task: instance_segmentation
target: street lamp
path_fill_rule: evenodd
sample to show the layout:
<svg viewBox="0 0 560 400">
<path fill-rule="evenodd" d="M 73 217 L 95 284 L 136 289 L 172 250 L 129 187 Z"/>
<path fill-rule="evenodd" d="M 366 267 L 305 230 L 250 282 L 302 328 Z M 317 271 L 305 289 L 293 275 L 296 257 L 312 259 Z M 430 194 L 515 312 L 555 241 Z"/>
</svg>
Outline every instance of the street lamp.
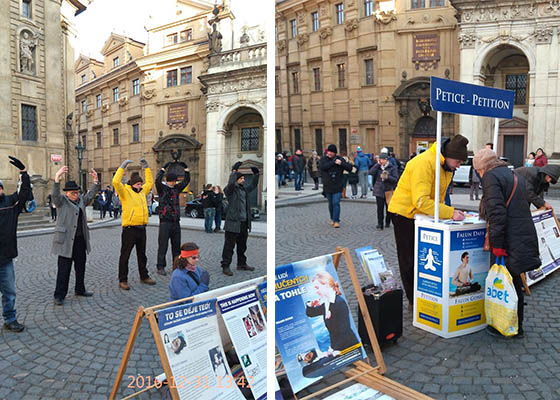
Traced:
<svg viewBox="0 0 560 400">
<path fill-rule="evenodd" d="M 77 152 L 77 154 L 79 165 L 79 180 L 80 188 L 82 188 L 82 164 L 83 156 L 85 148 L 82 144 L 80 140 L 79 140 L 75 148 Z"/>
</svg>

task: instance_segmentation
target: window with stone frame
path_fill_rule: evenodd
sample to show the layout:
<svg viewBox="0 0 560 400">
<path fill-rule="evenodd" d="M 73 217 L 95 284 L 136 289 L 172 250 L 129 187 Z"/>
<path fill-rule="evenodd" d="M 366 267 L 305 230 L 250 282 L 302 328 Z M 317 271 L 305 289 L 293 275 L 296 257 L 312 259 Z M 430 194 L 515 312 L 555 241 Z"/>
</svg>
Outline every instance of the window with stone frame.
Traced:
<svg viewBox="0 0 560 400">
<path fill-rule="evenodd" d="M 343 63 L 339 63 L 341 64 L 337 64 L 337 80 L 338 88 L 345 88 L 346 86 L 345 73 L 346 75 L 345 64 Z"/>
<path fill-rule="evenodd" d="M 300 128 L 294 128 L 294 138 L 295 150 L 297 150 L 302 149 L 301 130 Z"/>
<path fill-rule="evenodd" d="M 527 89 L 527 74 L 506 74 L 506 85 L 505 89 L 509 90 L 513 90 L 515 92 L 514 101 L 514 105 L 526 105 Z"/>
<path fill-rule="evenodd" d="M 345 128 L 340 128 L 338 129 L 339 137 L 339 153 L 347 153 L 347 148 L 348 150 L 347 143 L 347 129 Z"/>
<path fill-rule="evenodd" d="M 96 97 L 96 108 L 101 108 L 102 102 L 102 98 L 101 94 L 98 94 Z"/>
<path fill-rule="evenodd" d="M 296 94 L 298 94 L 300 89 L 299 86 L 299 72 L 297 71 L 293 71 L 295 72 L 292 72 L 293 93 Z"/>
<path fill-rule="evenodd" d="M 364 84 L 367 85 L 373 85 L 374 83 L 374 74 L 373 63 L 373 59 L 365 59 L 364 62 L 364 67 L 365 79 Z"/>
<path fill-rule="evenodd" d="M 172 45 L 178 43 L 178 34 L 176 33 L 172 33 L 174 34 L 167 35 L 167 45 Z"/>
<path fill-rule="evenodd" d="M 113 68 L 115 68 L 119 66 L 120 64 L 120 62 L 119 57 L 115 57 L 113 60 Z"/>
<path fill-rule="evenodd" d="M 116 87 L 112 89 L 113 95 L 113 102 L 118 102 L 119 98 L 119 89 L 120 88 Z"/>
<path fill-rule="evenodd" d="M 180 72 L 181 74 L 181 85 L 186 84 L 191 84 L 192 82 L 192 66 L 189 66 L 181 68 Z"/>
<path fill-rule="evenodd" d="M 241 151 L 244 152 L 254 151 L 258 151 L 259 147 L 259 127 L 248 127 L 246 128 L 241 128 Z"/>
<path fill-rule="evenodd" d="M 297 23 L 296 19 L 294 19 L 290 21 L 291 34 L 291 38 L 295 38 L 297 35 Z"/>
<path fill-rule="evenodd" d="M 32 19 L 32 0 L 22 0 L 22 16 L 29 19 Z"/>
<path fill-rule="evenodd" d="M 86 82 L 86 74 L 82 74 L 81 77 L 81 82 L 82 84 Z"/>
<path fill-rule="evenodd" d="M 316 67 L 314 68 L 313 69 L 313 77 L 314 91 L 321 91 L 321 74 L 320 67 Z"/>
<path fill-rule="evenodd" d="M 177 70 L 175 69 L 173 70 L 167 71 L 167 87 L 170 87 L 177 86 Z"/>
<path fill-rule="evenodd" d="M 339 25 L 344 23 L 344 5 L 343 3 L 339 3 L 335 5 L 336 24 L 340 24 Z"/>
<path fill-rule="evenodd" d="M 319 15 L 317 11 L 311 13 L 312 31 L 314 32 L 318 31 L 320 26 L 319 23 Z"/>
<path fill-rule="evenodd" d="M 86 135 L 82 135 L 81 140 L 81 144 L 82 144 L 84 149 L 88 148 L 87 147 L 87 137 Z"/>
<path fill-rule="evenodd" d="M 190 41 L 193 39 L 192 30 L 193 29 L 187 29 L 180 32 L 180 40 L 181 42 Z"/>
<path fill-rule="evenodd" d="M 281 153 L 283 149 L 282 140 L 282 131 L 280 128 L 276 128 L 276 151 L 277 153 Z"/>
<path fill-rule="evenodd" d="M 315 131 L 315 150 L 316 150 L 318 154 L 322 154 L 323 150 L 323 133 L 322 128 L 316 128 Z"/>
<path fill-rule="evenodd" d="M 132 124 L 132 142 L 135 143 L 139 142 L 140 141 L 139 134 L 139 125 L 137 122 L 136 124 Z"/>
<path fill-rule="evenodd" d="M 96 148 L 101 148 L 102 146 L 102 132 L 97 132 L 96 135 Z"/>
<path fill-rule="evenodd" d="M 140 94 L 140 90 L 139 79 L 134 79 L 132 82 L 132 94 L 133 96 L 138 95 Z"/>
<path fill-rule="evenodd" d="M 37 141 L 37 123 L 36 106 L 21 104 L 21 114 L 22 136 L 22 140 L 27 141 Z"/>
<path fill-rule="evenodd" d="M 279 75 L 275 75 L 275 96 L 280 96 L 280 80 Z"/>
<path fill-rule="evenodd" d="M 84 113 L 86 112 L 87 108 L 86 100 L 82 100 L 81 103 L 81 112 Z"/>
<path fill-rule="evenodd" d="M 119 128 L 113 128 L 113 145 L 118 145 L 119 143 Z"/>
<path fill-rule="evenodd" d="M 364 16 L 368 17 L 373 15 L 373 0 L 364 0 Z"/>
</svg>

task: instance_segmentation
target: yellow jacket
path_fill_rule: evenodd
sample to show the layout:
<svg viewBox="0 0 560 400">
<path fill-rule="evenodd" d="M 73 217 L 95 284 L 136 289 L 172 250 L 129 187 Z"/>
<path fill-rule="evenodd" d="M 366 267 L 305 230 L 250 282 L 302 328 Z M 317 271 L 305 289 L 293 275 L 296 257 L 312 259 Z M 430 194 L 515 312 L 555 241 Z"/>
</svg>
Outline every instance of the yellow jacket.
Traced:
<svg viewBox="0 0 560 400">
<path fill-rule="evenodd" d="M 408 218 L 413 219 L 416 214 L 421 214 L 433 216 L 435 203 L 435 168 L 436 144 L 434 143 L 429 150 L 415 157 L 408 162 L 389 204 L 388 211 Z M 451 182 L 454 173 L 443 170 L 444 157 L 440 155 L 440 171 L 441 175 L 439 191 L 440 198 L 439 215 L 441 219 L 451 219 L 454 212 L 454 208 L 444 204 L 445 195 L 448 186 Z"/>
<path fill-rule="evenodd" d="M 120 199 L 122 207 L 122 226 L 139 226 L 147 224 L 149 215 L 147 207 L 146 196 L 152 188 L 154 183 L 153 177 L 150 168 L 145 168 L 145 182 L 142 187 L 142 190 L 138 193 L 135 192 L 129 184 L 123 185 L 122 182 L 122 178 L 125 170 L 119 167 L 113 178 L 112 183 Z"/>
</svg>

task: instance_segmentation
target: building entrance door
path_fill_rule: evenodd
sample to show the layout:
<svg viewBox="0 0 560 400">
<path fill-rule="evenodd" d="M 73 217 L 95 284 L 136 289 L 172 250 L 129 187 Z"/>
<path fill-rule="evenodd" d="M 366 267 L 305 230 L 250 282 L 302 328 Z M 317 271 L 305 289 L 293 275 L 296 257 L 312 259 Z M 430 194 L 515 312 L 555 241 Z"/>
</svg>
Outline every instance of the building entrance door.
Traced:
<svg viewBox="0 0 560 400">
<path fill-rule="evenodd" d="M 503 151 L 504 157 L 508 158 L 510 163 L 516 168 L 524 165 L 524 141 L 525 139 L 523 135 L 506 135 L 502 138 L 504 139 L 504 144 Z"/>
</svg>

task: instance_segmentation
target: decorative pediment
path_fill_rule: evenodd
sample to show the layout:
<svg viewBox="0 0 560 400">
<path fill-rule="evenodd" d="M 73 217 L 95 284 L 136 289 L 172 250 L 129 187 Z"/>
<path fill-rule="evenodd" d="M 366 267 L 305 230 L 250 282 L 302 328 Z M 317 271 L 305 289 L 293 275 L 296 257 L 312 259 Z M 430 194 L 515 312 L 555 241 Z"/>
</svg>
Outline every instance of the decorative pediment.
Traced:
<svg viewBox="0 0 560 400">
<path fill-rule="evenodd" d="M 499 125 L 500 129 L 505 128 L 509 128 L 509 129 L 513 128 L 526 129 L 528 128 L 528 121 L 521 119 L 517 117 L 512 118 L 514 119 L 501 121 Z"/>
<path fill-rule="evenodd" d="M 109 38 L 108 38 L 103 47 L 101 51 L 101 54 L 105 56 L 111 52 L 117 47 L 121 45 L 126 41 L 126 37 L 113 33 L 112 32 Z"/>
<path fill-rule="evenodd" d="M 193 137 L 182 134 L 171 134 L 161 137 L 154 145 L 152 149 L 156 152 L 162 152 L 179 150 L 200 149 L 203 145 Z"/>
</svg>

